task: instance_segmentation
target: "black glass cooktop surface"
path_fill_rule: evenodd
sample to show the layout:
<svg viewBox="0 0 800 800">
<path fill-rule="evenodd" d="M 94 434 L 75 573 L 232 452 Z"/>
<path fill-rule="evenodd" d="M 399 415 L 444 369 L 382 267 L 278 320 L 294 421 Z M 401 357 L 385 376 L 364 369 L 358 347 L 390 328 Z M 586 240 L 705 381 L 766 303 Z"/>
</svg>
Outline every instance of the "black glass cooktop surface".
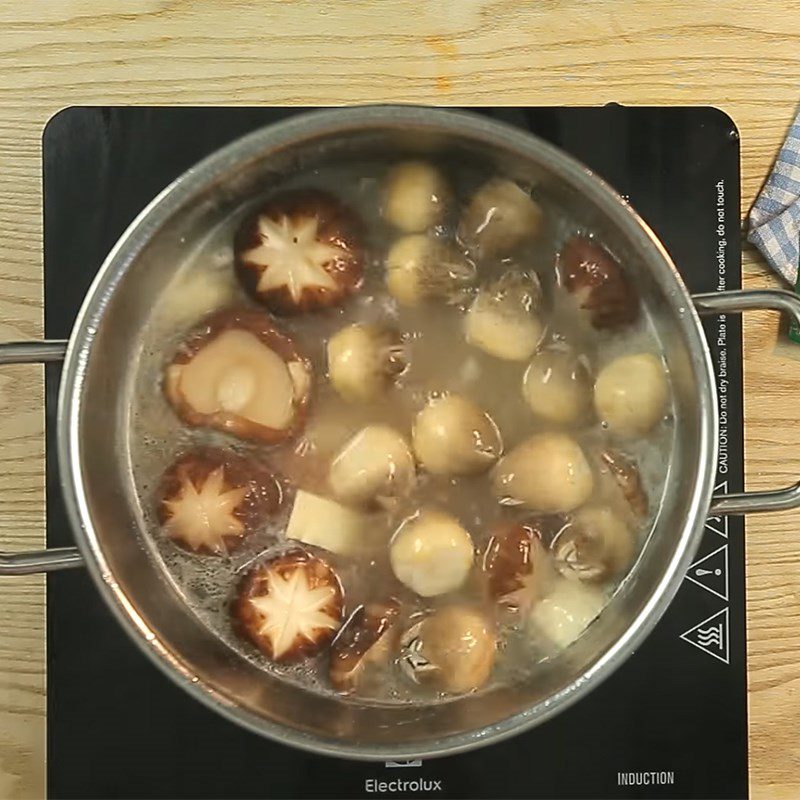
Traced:
<svg viewBox="0 0 800 800">
<path fill-rule="evenodd" d="M 669 610 L 639 651 L 596 691 L 553 720 L 509 741 L 467 754 L 416 764 L 375 764 L 334 760 L 296 751 L 241 730 L 189 698 L 154 667 L 118 627 L 83 570 L 51 575 L 48 580 L 48 793 L 55 798 L 355 798 L 360 797 L 561 798 L 747 798 L 747 737 L 743 520 L 709 519 L 700 551 Z M 85 291 L 109 249 L 133 218 L 167 183 L 208 153 L 253 129 L 303 110 L 284 108 L 70 108 L 54 117 L 44 135 L 45 289 L 47 337 L 67 337 Z M 625 196 L 661 237 L 693 292 L 740 287 L 739 212 L 739 141 L 732 121 L 710 108 L 629 108 L 612 105 L 594 108 L 486 108 L 479 112 L 534 132 L 581 159 Z M 708 318 L 707 331 L 720 381 L 727 381 L 718 480 L 721 490 L 742 489 L 741 320 Z M 58 367 L 47 367 L 48 468 L 48 541 L 52 546 L 72 543 L 60 495 L 53 439 Z"/>
</svg>

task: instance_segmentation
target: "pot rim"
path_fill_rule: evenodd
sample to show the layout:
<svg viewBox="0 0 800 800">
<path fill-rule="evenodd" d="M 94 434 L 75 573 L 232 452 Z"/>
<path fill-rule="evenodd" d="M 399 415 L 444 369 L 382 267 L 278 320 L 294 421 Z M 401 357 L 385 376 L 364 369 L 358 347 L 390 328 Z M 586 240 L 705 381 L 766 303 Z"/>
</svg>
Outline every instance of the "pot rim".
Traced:
<svg viewBox="0 0 800 800">
<path fill-rule="evenodd" d="M 260 735 L 319 754 L 357 760 L 429 758 L 453 754 L 500 741 L 538 725 L 578 701 L 613 672 L 645 639 L 672 601 L 691 562 L 700 539 L 713 492 L 718 441 L 713 370 L 702 327 L 690 295 L 663 244 L 637 213 L 607 184 L 577 160 L 530 133 L 466 111 L 407 105 L 376 105 L 310 111 L 254 131 L 211 154 L 169 184 L 135 218 L 106 257 L 84 299 L 69 340 L 60 383 L 56 432 L 61 486 L 69 521 L 91 576 L 118 621 L 149 659 L 191 696 L 227 718 Z M 117 284 L 155 232 L 176 210 L 234 167 L 239 167 L 269 151 L 326 135 L 371 128 L 403 130 L 409 126 L 434 133 L 454 133 L 494 148 L 500 146 L 526 159 L 543 160 L 559 178 L 579 189 L 593 203 L 600 206 L 634 243 L 665 286 L 675 321 L 690 346 L 693 371 L 697 377 L 700 420 L 697 480 L 671 560 L 649 598 L 623 634 L 578 680 L 546 699 L 494 725 L 412 745 L 349 744 L 312 735 L 268 721 L 232 703 L 225 695 L 200 682 L 192 670 L 161 642 L 114 579 L 93 526 L 81 473 L 80 416 L 86 370 L 98 327 Z"/>
</svg>

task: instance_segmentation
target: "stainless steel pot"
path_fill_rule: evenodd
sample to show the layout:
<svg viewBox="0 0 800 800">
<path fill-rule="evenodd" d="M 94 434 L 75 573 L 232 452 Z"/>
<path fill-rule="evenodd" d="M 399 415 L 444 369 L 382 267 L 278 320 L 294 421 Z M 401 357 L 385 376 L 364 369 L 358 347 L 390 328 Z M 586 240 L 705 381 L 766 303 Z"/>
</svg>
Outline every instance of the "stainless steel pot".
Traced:
<svg viewBox="0 0 800 800">
<path fill-rule="evenodd" d="M 713 496 L 717 445 L 717 408 L 712 367 L 698 315 L 770 308 L 788 313 L 800 322 L 800 301 L 787 291 L 732 292 L 691 297 L 657 237 L 620 197 L 581 164 L 529 134 L 465 113 L 417 107 L 368 107 L 315 112 L 257 131 L 207 158 L 170 185 L 141 213 L 111 251 L 88 292 L 68 343 L 57 341 L 0 345 L 0 364 L 64 360 L 58 411 L 57 443 L 62 488 L 78 547 L 30 553 L 0 554 L 0 574 L 27 574 L 85 564 L 116 618 L 149 657 L 184 690 L 224 716 L 256 732 L 302 748 L 347 758 L 390 759 L 439 756 L 495 742 L 543 722 L 586 694 L 614 670 L 646 638 L 674 596 L 698 546 L 706 516 L 787 509 L 800 505 L 800 485 L 776 491 Z M 310 163 L 327 162 L 345 155 L 398 148 L 492 157 L 502 172 L 534 182 L 566 207 L 578 222 L 596 231 L 635 271 L 635 283 L 652 312 L 672 378 L 675 395 L 677 440 L 666 494 L 657 523 L 632 571 L 605 612 L 572 647 L 533 683 L 496 689 L 431 707 L 375 707 L 316 695 L 273 678 L 239 655 L 202 625 L 151 561 L 142 539 L 124 441 L 131 390 L 130 375 L 156 298 L 171 276 L 164 265 L 179 261 L 182 247 L 257 191 L 259 185 Z"/>
</svg>

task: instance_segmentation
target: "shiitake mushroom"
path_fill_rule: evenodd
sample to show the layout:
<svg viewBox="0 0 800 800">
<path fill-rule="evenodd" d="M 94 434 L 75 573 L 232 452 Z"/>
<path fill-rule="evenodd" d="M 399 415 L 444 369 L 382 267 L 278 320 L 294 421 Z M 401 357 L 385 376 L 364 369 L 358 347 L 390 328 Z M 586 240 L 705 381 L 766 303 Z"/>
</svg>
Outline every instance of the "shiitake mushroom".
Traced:
<svg viewBox="0 0 800 800">
<path fill-rule="evenodd" d="M 596 470 L 602 495 L 606 502 L 610 505 L 628 521 L 630 525 L 634 526 L 646 518 L 649 512 L 649 500 L 637 465 L 634 459 L 608 447 L 599 456 Z"/>
<path fill-rule="evenodd" d="M 231 609 L 236 631 L 244 638 L 249 640 L 273 661 L 284 662 L 295 661 L 318 653 L 330 643 L 341 626 L 343 610 L 343 592 L 337 573 L 324 561 L 299 549 L 271 558 L 252 567 L 241 581 Z"/>
<path fill-rule="evenodd" d="M 331 645 L 330 652 L 329 678 L 334 688 L 343 693 L 362 692 L 374 679 L 380 679 L 380 669 L 388 664 L 396 640 L 395 629 L 400 609 L 400 602 L 394 597 L 385 601 L 368 603 L 357 607 L 344 624 Z"/>
<path fill-rule="evenodd" d="M 550 538 L 552 530 L 556 524 L 555 520 L 542 517 L 535 517 L 522 521 L 503 521 L 495 524 L 481 558 L 481 569 L 487 581 L 488 594 L 492 599 L 508 609 L 525 613 L 547 592 L 556 575 L 543 540 Z"/>
<path fill-rule="evenodd" d="M 246 308 L 235 308 L 214 312 L 187 336 L 165 369 L 164 392 L 177 414 L 188 425 L 215 428 L 242 438 L 271 443 L 282 441 L 302 428 L 312 383 L 311 365 L 287 334 L 279 330 L 266 313 Z"/>
<path fill-rule="evenodd" d="M 178 545 L 193 552 L 223 555 L 232 552 L 279 509 L 282 499 L 282 487 L 268 467 L 257 456 L 241 456 L 230 450 L 207 447 L 195 447 L 178 457 L 163 473 L 155 494 L 156 512 L 164 533 Z"/>
<path fill-rule="evenodd" d="M 567 291 L 573 295 L 581 309 L 587 312 L 592 326 L 597 329 L 617 329 L 635 323 L 640 314 L 640 303 L 638 295 L 614 256 L 594 238 L 581 235 L 569 239 L 558 256 L 557 267 L 560 279 Z"/>
<path fill-rule="evenodd" d="M 236 274 L 246 291 L 275 314 L 287 315 L 339 305 L 362 285 L 363 255 L 360 218 L 330 193 L 315 189 L 285 191 L 260 206 L 246 218 L 236 233 L 234 245 Z"/>
</svg>

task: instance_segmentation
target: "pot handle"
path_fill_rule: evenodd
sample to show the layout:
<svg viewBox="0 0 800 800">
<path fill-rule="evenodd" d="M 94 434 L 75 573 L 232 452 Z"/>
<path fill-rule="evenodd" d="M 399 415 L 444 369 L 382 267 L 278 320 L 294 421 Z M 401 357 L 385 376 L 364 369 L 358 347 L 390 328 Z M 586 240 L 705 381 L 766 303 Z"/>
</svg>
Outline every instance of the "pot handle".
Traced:
<svg viewBox="0 0 800 800">
<path fill-rule="evenodd" d="M 17 553 L 0 552 L 0 575 L 22 575 L 46 572 L 83 565 L 82 557 L 76 547 L 63 547 L 37 551 L 25 551 Z M 63 360 L 67 346 L 67 340 L 44 340 L 41 341 L 0 343 L 0 364 L 46 363 Z"/>
<path fill-rule="evenodd" d="M 800 297 L 788 291 L 782 290 L 736 290 L 716 293 L 695 294 L 692 298 L 697 311 L 702 315 L 734 313 L 752 310 L 775 310 L 787 313 L 800 327 Z M 708 516 L 747 514 L 758 512 L 772 512 L 792 509 L 800 507 L 800 481 L 792 486 L 776 490 L 760 491 L 715 495 L 712 500 Z"/>
</svg>

